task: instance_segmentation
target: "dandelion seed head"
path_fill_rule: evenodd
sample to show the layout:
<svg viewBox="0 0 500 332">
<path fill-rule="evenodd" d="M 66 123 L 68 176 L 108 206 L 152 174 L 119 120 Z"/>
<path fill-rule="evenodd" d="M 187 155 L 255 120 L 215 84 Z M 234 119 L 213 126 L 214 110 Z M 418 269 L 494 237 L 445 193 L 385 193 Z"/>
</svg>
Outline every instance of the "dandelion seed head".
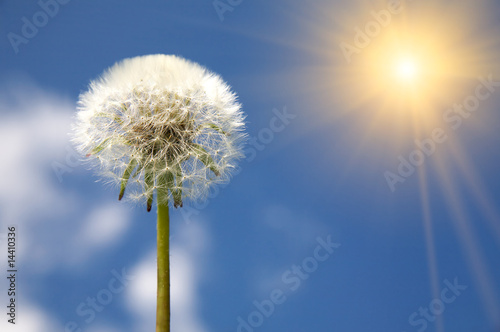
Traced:
<svg viewBox="0 0 500 332">
<path fill-rule="evenodd" d="M 154 194 L 164 204 L 167 200 L 177 206 L 186 199 L 199 200 L 205 198 L 212 186 L 228 181 L 239 159 L 243 157 L 243 145 L 246 139 L 244 131 L 244 117 L 235 95 L 227 84 L 217 75 L 197 64 L 176 56 L 168 55 L 149 55 L 124 60 L 111 67 L 98 79 L 90 83 L 89 90 L 80 96 L 77 115 L 73 130 L 73 141 L 80 152 L 106 182 L 122 186 L 121 197 L 126 184 L 126 196 L 133 201 L 150 202 Z"/>
</svg>

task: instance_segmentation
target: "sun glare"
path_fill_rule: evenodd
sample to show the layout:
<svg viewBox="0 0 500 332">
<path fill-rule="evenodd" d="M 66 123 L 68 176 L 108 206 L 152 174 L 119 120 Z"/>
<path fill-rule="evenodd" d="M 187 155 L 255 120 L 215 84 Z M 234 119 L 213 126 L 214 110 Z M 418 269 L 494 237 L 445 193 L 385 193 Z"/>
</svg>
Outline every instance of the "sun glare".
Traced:
<svg viewBox="0 0 500 332">
<path fill-rule="evenodd" d="M 418 65 L 416 61 L 410 58 L 403 58 L 405 59 L 400 59 L 396 64 L 395 69 L 396 75 L 401 81 L 408 82 L 412 82 L 416 80 L 417 79 L 418 71 Z"/>
<path fill-rule="evenodd" d="M 326 60 L 323 65 L 310 73 L 315 90 L 322 95 L 325 101 L 331 102 L 333 96 L 340 110 L 363 112 L 369 108 L 368 115 L 374 117 L 374 121 L 368 121 L 380 135 L 397 135 L 407 138 L 416 131 L 426 134 L 441 124 L 443 110 L 450 107 L 470 94 L 479 77 L 497 72 L 494 60 L 497 56 L 488 45 L 496 45 L 496 41 L 486 36 L 482 39 L 469 37 L 477 30 L 479 19 L 469 8 L 471 4 L 465 1 L 456 6 L 430 0 L 426 1 L 407 3 L 396 11 L 383 0 L 358 0 L 353 8 L 374 8 L 373 11 L 359 11 L 359 15 L 340 16 L 335 12 L 326 16 L 336 23 L 333 28 L 321 30 L 320 41 L 324 47 L 314 49 Z M 475 12 L 479 12 L 478 8 L 474 5 Z"/>
</svg>

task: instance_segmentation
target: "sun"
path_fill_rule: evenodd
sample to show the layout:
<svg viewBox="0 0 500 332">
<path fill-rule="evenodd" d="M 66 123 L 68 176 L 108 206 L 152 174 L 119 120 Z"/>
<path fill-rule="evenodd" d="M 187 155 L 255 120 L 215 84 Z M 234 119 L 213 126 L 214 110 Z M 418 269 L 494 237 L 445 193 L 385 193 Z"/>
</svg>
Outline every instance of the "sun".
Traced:
<svg viewBox="0 0 500 332">
<path fill-rule="evenodd" d="M 371 39 L 370 44 L 356 53 L 349 65 L 339 66 L 337 81 L 341 82 L 343 93 L 353 103 L 370 106 L 378 116 L 379 121 L 386 120 L 384 127 L 395 126 L 408 129 L 418 126 L 421 130 L 423 126 L 431 130 L 439 124 L 440 118 L 439 109 L 445 105 L 452 105 L 464 94 L 462 82 L 478 75 L 472 59 L 461 49 L 456 49 L 450 46 L 451 32 L 439 29 L 442 33 L 433 33 L 430 28 L 421 27 L 415 29 L 395 20 L 390 26 Z"/>
<path fill-rule="evenodd" d="M 320 5 L 313 10 L 314 20 L 304 22 L 310 25 L 310 37 L 297 47 L 310 51 L 312 56 L 306 66 L 299 66 L 287 84 L 303 90 L 306 96 L 319 105 L 317 109 L 321 114 L 320 123 L 334 121 L 345 116 L 353 116 L 359 119 L 357 134 L 370 140 L 375 137 L 397 147 L 413 141 L 415 135 L 428 137 L 435 129 L 446 125 L 446 112 L 473 93 L 479 77 L 500 76 L 498 63 L 500 44 L 493 33 L 484 34 L 488 20 L 482 15 L 489 12 L 487 4 L 480 8 L 478 4 L 484 1 L 471 2 L 464 0 L 453 2 L 437 0 L 399 1 L 401 8 L 395 12 L 387 0 L 353 0 L 346 10 L 340 4 Z"/>
<path fill-rule="evenodd" d="M 418 78 L 419 67 L 417 61 L 411 58 L 401 58 L 396 61 L 394 71 L 396 76 L 400 81 L 408 83 L 415 82 Z"/>
<path fill-rule="evenodd" d="M 352 16 L 340 16 L 337 9 L 321 14 L 325 18 L 324 25 L 313 25 L 313 31 L 319 35 L 311 47 L 320 60 L 319 64 L 307 68 L 307 72 L 300 72 L 301 77 L 310 77 L 313 96 L 325 105 L 325 117 L 333 117 L 327 105 L 334 103 L 338 106 L 333 115 L 356 112 L 363 118 L 369 117 L 374 119 L 366 122 L 382 137 L 402 137 L 410 139 L 414 131 L 426 133 L 443 124 L 442 112 L 470 94 L 478 78 L 498 71 L 495 61 L 498 57 L 492 46 L 498 43 L 490 37 L 472 38 L 479 30 L 478 25 L 484 18 L 472 14 L 478 12 L 477 3 L 460 2 L 461 6 L 453 6 L 439 1 L 427 0 L 408 2 L 397 13 L 391 12 L 386 0 L 353 0 Z M 356 8 L 372 8 L 372 11 L 357 11 Z M 449 13 L 443 18 L 443 12 Z M 335 24 L 331 25 L 332 17 Z"/>
</svg>

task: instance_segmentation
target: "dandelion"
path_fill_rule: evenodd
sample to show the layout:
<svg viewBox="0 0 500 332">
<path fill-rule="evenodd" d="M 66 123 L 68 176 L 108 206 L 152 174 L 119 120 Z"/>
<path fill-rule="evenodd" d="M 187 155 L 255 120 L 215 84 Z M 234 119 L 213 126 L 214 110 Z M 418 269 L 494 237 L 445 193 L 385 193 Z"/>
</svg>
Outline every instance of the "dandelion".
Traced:
<svg viewBox="0 0 500 332">
<path fill-rule="evenodd" d="M 124 60 L 111 67 L 98 80 L 91 82 L 89 90 L 80 96 L 78 111 L 73 131 L 73 140 L 78 150 L 106 182 L 119 187 L 119 200 L 126 196 L 129 200 L 145 203 L 150 212 L 155 198 L 158 209 L 158 277 L 157 332 L 169 331 L 170 312 L 169 301 L 169 257 L 168 253 L 169 213 L 169 204 L 180 208 L 188 200 L 201 200 L 206 198 L 211 187 L 228 181 L 239 159 L 243 157 L 242 148 L 245 139 L 243 114 L 235 95 L 220 77 L 197 64 L 176 56 L 166 55 L 149 55 Z"/>
</svg>

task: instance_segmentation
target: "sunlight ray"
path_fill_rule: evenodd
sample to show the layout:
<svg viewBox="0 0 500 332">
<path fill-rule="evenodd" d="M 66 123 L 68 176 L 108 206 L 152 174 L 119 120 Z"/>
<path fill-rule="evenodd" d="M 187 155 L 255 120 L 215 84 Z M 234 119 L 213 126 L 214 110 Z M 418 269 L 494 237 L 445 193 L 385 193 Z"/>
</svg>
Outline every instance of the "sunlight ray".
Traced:
<svg viewBox="0 0 500 332">
<path fill-rule="evenodd" d="M 447 171 L 448 167 L 444 165 L 444 160 L 438 157 L 439 169 L 439 178 L 441 182 L 441 188 L 449 207 L 450 212 L 454 222 L 453 224 L 456 234 L 460 241 L 465 258 L 471 272 L 475 279 L 477 289 L 478 289 L 490 323 L 495 324 L 500 324 L 500 319 L 498 315 L 500 311 L 500 305 L 497 296 L 495 284 L 487 265 L 480 250 L 479 243 L 463 205 L 463 201 L 459 195 L 456 186 Z"/>
<path fill-rule="evenodd" d="M 435 244 L 434 233 L 432 223 L 432 219 L 429 198 L 429 190 L 427 184 L 427 180 L 425 168 L 419 168 L 419 178 L 421 203 L 423 216 L 423 220 L 422 220 L 424 229 L 429 271 L 429 277 L 431 285 L 432 294 L 432 298 L 440 298 L 440 286 L 438 266 Z M 436 320 L 436 330 L 439 332 L 444 332 L 443 316 L 438 316 Z"/>
<path fill-rule="evenodd" d="M 473 197 L 480 208 L 481 213 L 485 216 L 485 219 L 493 233 L 498 244 L 500 245 L 500 214 L 495 208 L 495 204 L 489 197 L 485 188 L 477 174 L 474 170 L 471 164 L 465 156 L 463 149 L 458 144 L 454 144 L 452 147 L 452 151 L 454 155 L 454 159 L 460 161 L 457 164 L 466 183 L 470 189 Z"/>
</svg>

